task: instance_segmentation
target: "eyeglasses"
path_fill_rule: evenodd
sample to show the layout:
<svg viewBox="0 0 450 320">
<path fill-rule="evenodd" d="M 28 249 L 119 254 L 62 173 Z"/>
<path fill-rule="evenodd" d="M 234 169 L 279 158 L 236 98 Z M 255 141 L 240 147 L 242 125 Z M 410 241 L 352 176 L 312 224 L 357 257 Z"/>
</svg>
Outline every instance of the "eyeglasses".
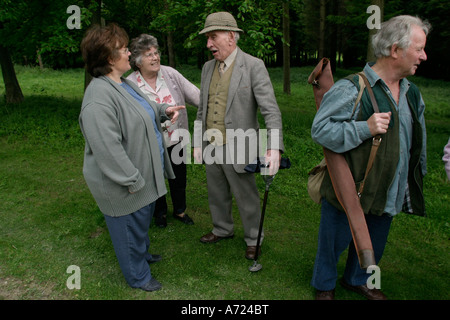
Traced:
<svg viewBox="0 0 450 320">
<path fill-rule="evenodd" d="M 128 48 L 126 48 L 122 50 L 118 50 L 120 53 L 127 54 L 130 52 Z"/>
<path fill-rule="evenodd" d="M 158 58 L 160 56 L 160 52 L 159 51 L 155 51 L 155 52 L 142 55 L 147 58 L 153 57 L 151 58 Z"/>
</svg>

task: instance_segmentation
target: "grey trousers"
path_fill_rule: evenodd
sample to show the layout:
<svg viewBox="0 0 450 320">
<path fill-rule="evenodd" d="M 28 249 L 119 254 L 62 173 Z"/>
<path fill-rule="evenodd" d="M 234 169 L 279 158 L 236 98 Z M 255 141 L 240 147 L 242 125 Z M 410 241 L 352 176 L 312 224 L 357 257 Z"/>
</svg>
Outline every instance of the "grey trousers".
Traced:
<svg viewBox="0 0 450 320">
<path fill-rule="evenodd" d="M 232 214 L 232 197 L 234 196 L 240 215 L 244 231 L 244 240 L 248 246 L 256 246 L 257 239 L 261 214 L 260 199 L 254 174 L 248 173 L 237 173 L 234 169 L 232 164 L 206 164 L 206 171 L 209 205 L 211 213 L 213 226 L 213 234 L 220 237 L 225 237 L 234 235 L 234 224 Z M 264 232 L 261 233 L 261 244 L 264 237 Z"/>
</svg>

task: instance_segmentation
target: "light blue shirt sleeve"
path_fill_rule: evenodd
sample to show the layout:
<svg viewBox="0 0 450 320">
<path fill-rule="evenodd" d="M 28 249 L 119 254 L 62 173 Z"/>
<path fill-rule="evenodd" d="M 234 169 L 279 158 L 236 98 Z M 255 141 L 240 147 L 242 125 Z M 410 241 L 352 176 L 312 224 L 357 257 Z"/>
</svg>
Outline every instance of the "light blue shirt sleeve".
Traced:
<svg viewBox="0 0 450 320">
<path fill-rule="evenodd" d="M 324 95 L 322 102 L 313 122 L 311 130 L 312 139 L 320 145 L 337 153 L 343 153 L 355 148 L 372 136 L 366 121 L 355 121 L 356 117 L 359 111 L 359 103 L 354 113 L 354 105 L 356 101 L 358 93 L 357 87 L 350 81 L 346 79 L 342 79 L 335 83 L 333 87 Z"/>
</svg>

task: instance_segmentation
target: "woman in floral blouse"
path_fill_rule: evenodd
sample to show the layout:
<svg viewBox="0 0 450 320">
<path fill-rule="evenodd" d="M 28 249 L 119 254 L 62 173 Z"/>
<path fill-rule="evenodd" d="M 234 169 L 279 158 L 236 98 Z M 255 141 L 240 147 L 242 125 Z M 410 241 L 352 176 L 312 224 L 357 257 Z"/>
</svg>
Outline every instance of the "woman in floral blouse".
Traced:
<svg viewBox="0 0 450 320">
<path fill-rule="evenodd" d="M 160 55 L 158 43 L 156 38 L 147 34 L 142 34 L 131 41 L 130 48 L 131 53 L 130 64 L 134 71 L 126 78 L 132 81 L 146 94 L 149 99 L 158 103 L 165 103 L 171 105 L 184 105 L 188 104 L 197 107 L 199 103 L 200 90 L 193 84 L 184 77 L 175 69 L 168 66 L 161 65 L 160 60 Z M 169 179 L 169 184 L 173 207 L 173 217 L 179 220 L 186 224 L 193 224 L 192 219 L 185 213 L 186 207 L 186 150 L 183 148 L 175 148 L 182 140 L 182 136 L 177 134 L 176 129 L 180 129 L 189 130 L 187 113 L 184 109 L 179 111 L 179 117 L 177 122 L 172 124 L 169 120 L 163 124 L 166 142 L 172 163 L 172 167 L 176 177 L 175 179 Z M 155 211 L 155 221 L 158 226 L 162 227 L 166 226 L 167 205 L 165 195 L 157 200 Z"/>
</svg>

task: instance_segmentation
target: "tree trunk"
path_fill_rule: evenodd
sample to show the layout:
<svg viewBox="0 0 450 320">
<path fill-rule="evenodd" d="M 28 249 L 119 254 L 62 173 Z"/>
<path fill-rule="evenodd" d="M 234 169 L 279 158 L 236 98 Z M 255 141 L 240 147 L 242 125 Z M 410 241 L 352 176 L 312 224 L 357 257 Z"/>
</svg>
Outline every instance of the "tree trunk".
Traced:
<svg viewBox="0 0 450 320">
<path fill-rule="evenodd" d="M 2 71 L 3 79 L 5 84 L 6 104 L 13 103 L 21 103 L 24 99 L 23 94 L 17 79 L 11 57 L 7 48 L 0 45 L 0 62 Z"/>
<path fill-rule="evenodd" d="M 44 68 L 44 66 L 41 54 L 40 55 L 39 49 L 36 49 L 36 52 L 39 65 L 40 69 L 43 70 Z"/>
<path fill-rule="evenodd" d="M 176 62 L 175 57 L 174 46 L 173 31 L 168 31 L 167 38 L 168 54 L 169 62 L 169 66 L 173 68 L 176 68 Z"/>
<path fill-rule="evenodd" d="M 325 41 L 325 30 L 326 10 L 326 0 L 320 0 L 320 13 L 319 34 L 319 47 L 318 58 L 321 59 L 324 57 Z"/>
<path fill-rule="evenodd" d="M 289 94 L 291 93 L 290 84 L 290 28 L 289 5 L 289 0 L 283 2 L 283 39 L 284 37 L 283 46 L 283 84 L 284 82 L 283 89 L 284 93 Z"/>
<path fill-rule="evenodd" d="M 337 24 L 333 22 L 325 23 L 325 34 L 324 41 L 325 45 L 324 50 L 324 56 L 330 58 L 330 65 L 333 73 L 337 72 L 336 71 L 336 63 L 338 32 L 338 28 Z M 336 16 L 339 14 L 338 10 L 340 1 L 335 0 L 327 2 L 326 15 L 330 15 Z"/>
</svg>

